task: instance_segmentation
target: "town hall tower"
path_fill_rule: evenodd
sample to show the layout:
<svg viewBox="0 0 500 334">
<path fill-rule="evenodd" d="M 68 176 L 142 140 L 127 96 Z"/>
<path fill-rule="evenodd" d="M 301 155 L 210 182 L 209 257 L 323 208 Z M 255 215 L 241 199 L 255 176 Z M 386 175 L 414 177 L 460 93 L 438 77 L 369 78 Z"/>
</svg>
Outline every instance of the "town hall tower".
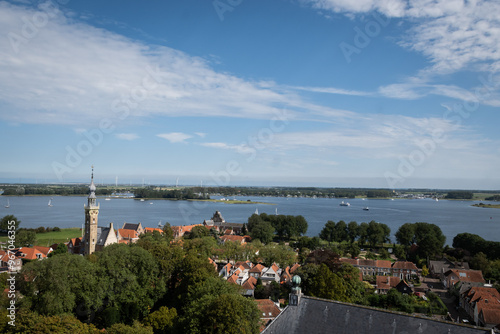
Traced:
<svg viewBox="0 0 500 334">
<path fill-rule="evenodd" d="M 85 217 L 84 254 L 89 255 L 95 252 L 96 248 L 97 238 L 97 229 L 99 208 L 99 204 L 96 203 L 96 197 L 95 193 L 96 187 L 93 180 L 93 165 L 92 168 L 91 183 L 89 187 L 90 192 L 88 198 L 88 203 L 84 206 L 85 210 Z"/>
</svg>

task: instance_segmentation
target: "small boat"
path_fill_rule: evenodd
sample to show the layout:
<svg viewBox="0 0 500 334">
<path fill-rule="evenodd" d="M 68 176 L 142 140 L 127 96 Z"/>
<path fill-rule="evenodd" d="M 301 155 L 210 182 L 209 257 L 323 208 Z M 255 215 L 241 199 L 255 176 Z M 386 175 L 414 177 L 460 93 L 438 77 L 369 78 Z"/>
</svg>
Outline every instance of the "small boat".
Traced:
<svg viewBox="0 0 500 334">
<path fill-rule="evenodd" d="M 149 202 L 150 205 L 154 204 L 152 203 L 154 202 Z"/>
<path fill-rule="evenodd" d="M 275 215 L 277 216 L 278 215 L 278 211 L 276 207 L 275 209 Z"/>
<path fill-rule="evenodd" d="M 435 199 L 436 202 L 439 201 L 437 197 Z"/>
<path fill-rule="evenodd" d="M 369 211 L 369 208 L 368 207 L 364 207 L 363 210 L 365 211 Z"/>
<path fill-rule="evenodd" d="M 112 199 L 108 197 L 104 199 L 106 200 L 107 201 L 111 200 Z"/>
<path fill-rule="evenodd" d="M 142 202 L 146 201 L 144 199 L 140 199 L 141 203 Z"/>
<path fill-rule="evenodd" d="M 258 215 L 259 214 L 258 209 L 259 208 L 256 208 L 255 213 L 256 214 Z"/>
<path fill-rule="evenodd" d="M 8 198 L 7 201 L 7 205 L 5 205 L 5 208 L 10 208 L 10 204 Z"/>
<path fill-rule="evenodd" d="M 51 198 L 48 203 L 48 206 L 50 207 L 54 206 L 52 204 L 52 198 Z"/>
<path fill-rule="evenodd" d="M 350 205 L 350 203 L 342 201 L 342 202 L 338 205 L 343 206 L 349 207 Z"/>
</svg>

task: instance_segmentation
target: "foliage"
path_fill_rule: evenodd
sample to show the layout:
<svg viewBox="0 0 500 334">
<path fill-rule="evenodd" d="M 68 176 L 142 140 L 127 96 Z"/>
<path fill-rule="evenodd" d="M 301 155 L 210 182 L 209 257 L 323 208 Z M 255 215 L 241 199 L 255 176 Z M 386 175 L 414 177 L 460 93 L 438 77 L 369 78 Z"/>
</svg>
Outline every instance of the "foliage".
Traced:
<svg viewBox="0 0 500 334">
<path fill-rule="evenodd" d="M 151 187 L 147 187 L 134 190 L 135 198 L 155 198 L 174 199 L 178 200 L 195 199 L 209 199 L 210 197 L 204 193 L 195 193 L 192 188 L 188 188 L 169 190 L 158 190 Z"/>
<path fill-rule="evenodd" d="M 259 256 L 267 266 L 271 266 L 274 262 L 283 268 L 289 266 L 296 263 L 296 253 L 288 246 L 284 245 L 272 244 L 268 244 L 268 245 L 261 247 L 259 252 Z"/>
<path fill-rule="evenodd" d="M 453 242 L 453 247 L 463 249 L 469 252 L 473 256 L 480 252 L 484 253 L 491 260 L 500 259 L 500 242 L 488 241 L 477 235 L 468 233 L 460 233 L 454 237 Z"/>
<path fill-rule="evenodd" d="M 148 311 L 165 291 L 165 283 L 162 277 L 159 276 L 160 270 L 159 266 L 154 257 L 149 252 L 138 246 L 130 246 L 122 244 L 113 244 L 96 253 L 98 257 L 98 276 L 105 279 L 102 285 L 105 289 L 108 306 L 117 307 L 120 311 L 120 319 L 129 323 L 146 315 Z"/>
<path fill-rule="evenodd" d="M 11 226 L 12 225 L 8 223 L 11 221 L 14 221 L 15 228 L 16 230 L 18 229 L 21 222 L 21 221 L 17 219 L 14 215 L 5 215 L 0 221 L 0 231 L 5 231 L 5 232 L 9 230 L 9 226 Z"/>
<path fill-rule="evenodd" d="M 204 226 L 194 226 L 188 236 L 189 239 L 201 238 L 204 237 L 209 236 L 209 229 L 208 229 Z"/>
<path fill-rule="evenodd" d="M 16 234 L 15 242 L 15 246 L 18 247 L 28 247 L 34 245 L 36 242 L 36 233 L 32 231 L 23 230 L 19 230 Z"/>
<path fill-rule="evenodd" d="M 271 239 L 275 232 L 280 240 L 288 240 L 299 237 L 307 232 L 308 224 L 303 216 L 279 215 L 268 215 L 265 213 L 259 214 L 261 215 L 254 214 L 248 218 L 248 222 L 247 227 L 253 239 L 258 239 L 267 244 Z M 273 232 L 271 234 L 271 227 L 273 228 Z"/>
<path fill-rule="evenodd" d="M 105 293 L 101 278 L 97 273 L 97 268 L 95 264 L 80 256 L 72 255 L 66 253 L 57 255 L 42 261 L 36 261 L 30 262 L 23 266 L 20 275 L 28 279 L 23 280 L 19 280 L 19 290 L 25 297 L 26 303 L 30 304 L 33 310 L 43 315 L 60 315 L 66 313 L 76 312 L 77 307 L 84 311 L 93 312 L 102 305 Z"/>
<path fill-rule="evenodd" d="M 132 325 L 128 325 L 121 323 L 117 323 L 108 328 L 107 327 L 106 333 L 109 334 L 153 334 L 153 331 L 151 327 L 147 327 L 142 325 L 138 320 L 134 321 Z"/>
<path fill-rule="evenodd" d="M 177 321 L 177 312 L 175 308 L 170 308 L 163 306 L 158 309 L 158 310 L 151 313 L 143 320 L 143 324 L 152 327 L 153 331 L 155 334 L 168 332 L 173 330 L 174 326 Z"/>
<path fill-rule="evenodd" d="M 447 199 L 472 199 L 473 197 L 473 192 L 471 191 L 449 191 L 445 197 Z"/>
<path fill-rule="evenodd" d="M 64 254 L 68 253 L 68 251 L 67 246 L 63 243 L 59 243 L 55 250 L 54 250 L 50 253 L 49 253 L 48 257 L 51 257 L 60 254 Z"/>
<path fill-rule="evenodd" d="M 398 242 L 407 248 L 413 244 L 418 244 L 415 255 L 421 258 L 433 258 L 441 255 L 446 238 L 443 234 L 440 228 L 436 225 L 422 222 L 412 224 L 410 223 L 403 224 L 398 230 L 395 235 Z"/>
<path fill-rule="evenodd" d="M 2 333 L 23 333 L 58 334 L 74 333 L 77 334 L 96 334 L 101 333 L 94 325 L 82 323 L 78 319 L 71 315 L 67 314 L 48 316 L 41 315 L 21 308 L 16 315 L 15 327 L 8 325 Z"/>
<path fill-rule="evenodd" d="M 248 226 L 252 239 L 259 239 L 262 243 L 266 244 L 272 241 L 274 234 L 275 230 L 272 225 L 269 221 L 261 220 L 263 219 L 259 218 L 254 222 L 249 220 Z M 252 215 L 253 216 L 256 214 Z"/>
<path fill-rule="evenodd" d="M 390 233 L 390 229 L 387 225 L 382 223 L 378 223 L 372 220 L 368 225 L 366 233 L 367 233 L 367 240 L 373 249 L 377 244 L 381 244 L 389 240 Z"/>
</svg>

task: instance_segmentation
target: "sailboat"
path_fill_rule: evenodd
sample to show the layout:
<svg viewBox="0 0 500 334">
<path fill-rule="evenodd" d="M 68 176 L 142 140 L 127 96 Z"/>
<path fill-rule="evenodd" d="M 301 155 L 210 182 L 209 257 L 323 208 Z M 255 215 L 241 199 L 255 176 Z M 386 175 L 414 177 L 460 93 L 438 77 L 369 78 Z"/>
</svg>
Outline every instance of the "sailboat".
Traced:
<svg viewBox="0 0 500 334">
<path fill-rule="evenodd" d="M 50 207 L 54 206 L 52 204 L 52 198 L 51 198 L 48 203 L 48 206 Z"/>
<path fill-rule="evenodd" d="M 8 200 L 7 198 L 7 205 L 5 205 L 5 208 L 10 208 L 9 198 Z"/>
<path fill-rule="evenodd" d="M 258 209 L 259 208 L 256 208 L 255 213 L 256 214 L 258 215 L 259 214 Z"/>
<path fill-rule="evenodd" d="M 278 211 L 276 207 L 275 209 L 275 215 L 277 216 L 278 215 Z"/>
</svg>

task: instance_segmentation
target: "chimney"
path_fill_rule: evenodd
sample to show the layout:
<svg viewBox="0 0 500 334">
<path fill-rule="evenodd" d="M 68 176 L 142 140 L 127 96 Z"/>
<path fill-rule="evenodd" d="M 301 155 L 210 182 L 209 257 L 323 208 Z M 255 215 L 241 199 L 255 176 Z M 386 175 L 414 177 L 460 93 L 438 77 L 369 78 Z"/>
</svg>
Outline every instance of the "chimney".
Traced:
<svg viewBox="0 0 500 334">
<path fill-rule="evenodd" d="M 114 230 L 113 227 L 113 223 L 111 222 L 109 226 L 110 228 L 110 232 Z"/>
</svg>

